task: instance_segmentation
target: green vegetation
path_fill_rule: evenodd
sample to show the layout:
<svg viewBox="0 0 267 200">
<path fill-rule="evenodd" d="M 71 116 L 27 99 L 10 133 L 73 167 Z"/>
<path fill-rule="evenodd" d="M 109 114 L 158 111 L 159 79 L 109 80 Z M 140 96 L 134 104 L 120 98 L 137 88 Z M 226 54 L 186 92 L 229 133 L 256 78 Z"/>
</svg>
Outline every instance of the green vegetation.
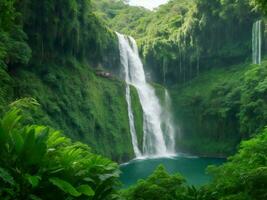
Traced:
<svg viewBox="0 0 267 200">
<path fill-rule="evenodd" d="M 97 76 L 94 67 L 117 74 L 119 70 L 119 56 L 116 34 L 106 27 L 103 21 L 96 16 L 90 1 L 84 0 L 54 1 L 1 1 L 0 8 L 0 112 L 4 112 L 7 105 L 16 99 L 25 97 L 34 98 L 40 103 L 40 107 L 34 110 L 28 109 L 29 122 L 47 125 L 60 129 L 68 136 L 77 141 L 81 141 L 93 147 L 93 151 L 101 154 L 120 162 L 128 160 L 133 157 L 125 96 L 125 86 L 123 82 L 113 77 L 109 79 Z M 140 136 L 142 135 L 142 125 L 139 118 L 136 127 Z M 135 96 L 134 110 L 140 113 L 140 106 Z"/>
<path fill-rule="evenodd" d="M 224 1 L 220 0 L 213 1 L 205 0 L 172 0 L 167 4 L 163 5 L 154 12 L 142 8 L 125 5 L 122 1 L 93 1 L 99 14 L 112 29 L 134 36 L 137 40 L 146 70 L 156 82 L 169 86 L 172 90 L 176 122 L 181 128 L 181 132 L 185 133 L 183 138 L 177 142 L 180 150 L 206 155 L 224 156 L 234 153 L 239 142 L 257 132 L 266 124 L 266 114 L 259 108 L 265 105 L 264 97 L 250 91 L 250 83 L 242 79 L 248 69 L 251 55 L 251 31 L 253 22 L 263 17 L 255 8 L 255 2 L 246 0 L 242 1 L 228 0 Z M 254 78 L 259 82 L 264 82 L 264 79 L 256 74 Z M 261 7 L 264 10 L 264 3 L 260 3 Z M 253 76 L 247 73 L 246 77 Z M 163 96 L 158 92 L 158 96 Z M 254 116 L 259 116 L 257 120 Z"/>
<path fill-rule="evenodd" d="M 63 136 L 60 132 L 44 126 L 40 126 L 32 124 L 23 125 L 23 116 L 17 108 L 11 108 L 3 117 L 0 122 L 0 199 L 30 199 L 34 200 L 39 199 L 96 199 L 102 200 L 107 199 L 109 200 L 115 198 L 116 193 L 115 188 L 118 182 L 117 179 L 119 173 L 117 165 L 109 160 L 97 155 L 91 153 L 89 147 L 81 143 L 74 143 L 69 139 Z"/>
<path fill-rule="evenodd" d="M 89 147 L 81 143 L 73 143 L 59 132 L 48 127 L 30 124 L 25 125 L 25 112 L 17 108 L 30 106 L 20 101 L 14 102 L 10 110 L 4 115 L 0 121 L 0 155 L 0 183 L 1 187 L 0 192 L 0 197 L 4 199 L 99 199 L 118 199 L 133 200 L 137 199 L 152 200 L 160 196 L 164 200 L 180 199 L 183 200 L 221 200 L 225 199 L 256 200 L 266 198 L 266 166 L 267 158 L 266 154 L 267 138 L 267 128 L 253 139 L 243 142 L 238 152 L 235 156 L 229 158 L 227 163 L 219 167 L 210 167 L 209 171 L 214 177 L 214 181 L 208 185 L 199 188 L 195 188 L 187 185 L 183 177 L 179 174 L 173 175 L 169 175 L 165 170 L 163 166 L 159 166 L 157 170 L 149 177 L 145 180 L 141 180 L 135 185 L 126 190 L 119 192 L 115 190 L 118 183 L 118 168 L 116 164 L 106 159 L 91 153 Z"/>
<path fill-rule="evenodd" d="M 105 13 L 107 8 L 114 15 L 106 15 L 109 26 L 116 30 L 133 36 L 137 39 L 147 70 L 157 82 L 170 85 L 170 84 L 183 83 L 197 76 L 201 72 L 211 68 L 216 68 L 244 62 L 251 54 L 251 31 L 252 25 L 255 19 L 259 17 L 258 13 L 251 12 L 252 8 L 248 0 L 241 1 L 229 0 L 216 0 L 212 1 L 206 0 L 199 0 L 195 1 L 189 0 L 172 0 L 167 4 L 160 7 L 156 12 L 152 12 L 139 8 L 129 8 L 129 6 L 121 6 L 122 3 L 112 4 L 105 4 L 105 8 L 98 6 Z"/>
<path fill-rule="evenodd" d="M 22 97 L 33 97 L 40 103 L 41 107 L 36 111 L 30 112 L 33 117 L 32 122 L 48 125 L 64 131 L 64 133 L 73 139 L 86 143 L 93 147 L 93 151 L 101 154 L 120 162 L 128 160 L 134 156 L 131 141 L 128 118 L 127 107 L 125 99 L 125 85 L 122 81 L 103 78 L 95 75 L 92 69 L 87 65 L 83 65 L 73 61 L 73 63 L 69 62 L 67 66 L 63 67 L 56 65 L 43 65 L 34 70 L 22 69 L 18 69 L 13 84 L 17 86 L 9 91 L 16 94 L 11 98 Z M 134 98 L 133 109 L 135 113 L 136 123 L 136 129 L 142 139 L 142 109 L 136 94 L 132 93 Z M 33 86 L 32 82 L 36 83 Z"/>
<path fill-rule="evenodd" d="M 123 33 L 127 33 L 127 34 L 136 36 L 135 33 L 136 28 L 138 27 L 141 19 L 148 17 L 151 12 L 141 7 L 133 7 L 126 4 L 124 0 L 103 0 L 99 1 L 97 0 L 93 0 L 92 2 L 95 8 L 95 11 L 99 17 L 103 19 L 105 21 L 107 26 L 111 27 L 112 29 Z M 145 30 L 143 27 L 142 32 Z"/>
<path fill-rule="evenodd" d="M 109 49 L 113 49 L 115 35 L 108 30 L 96 16 L 93 11 L 91 2 L 86 0 L 48 1 L 43 1 L 41 2 L 36 0 L 32 1 L 26 0 L 23 1 L 16 2 L 16 9 L 23 14 L 18 16 L 18 17 L 22 23 L 24 30 L 30 39 L 29 43 L 32 49 L 34 49 L 33 54 L 33 59 L 36 61 L 41 62 L 47 61 L 52 62 L 54 59 L 59 60 L 63 60 L 68 57 L 73 56 L 80 60 L 84 60 L 95 63 L 102 60 L 105 54 L 105 51 Z"/>
<path fill-rule="evenodd" d="M 0 33 L 0 67 L 1 71 L 8 66 L 11 66 L 15 64 L 27 64 L 31 56 L 31 50 L 26 41 L 28 36 L 23 32 L 22 24 L 18 22 L 17 17 L 19 13 L 15 8 L 15 0 L 4 0 L 0 2 L 0 12 L 1 10 L 0 19 L 0 28 L 1 26 Z"/>
<path fill-rule="evenodd" d="M 141 106 L 137 90 L 132 85 L 131 88 L 131 99 L 133 115 L 134 115 L 135 129 L 136 131 L 139 148 L 140 149 L 142 149 L 143 145 L 143 113 L 142 106 Z"/>
<path fill-rule="evenodd" d="M 199 74 L 201 68 L 216 68 L 240 61 L 248 57 L 250 46 L 250 32 L 244 31 L 251 27 L 252 22 L 258 15 L 250 12 L 249 1 L 236 2 L 231 0 L 227 1 L 196 1 L 174 0 L 159 8 L 155 13 L 142 8 L 128 6 L 122 1 L 67 1 L 61 6 L 62 2 L 42 2 L 26 1 L 3 1 L 0 5 L 5 12 L 1 12 L 1 33 L 6 36 L 0 39 L 1 54 L 0 81 L 0 110 L 4 110 L 5 106 L 17 98 L 33 97 L 42 105 L 37 114 L 32 111 L 34 122 L 45 124 L 63 130 L 65 134 L 76 140 L 82 141 L 92 146 L 95 152 L 100 153 L 120 162 L 133 158 L 133 151 L 131 146 L 126 104 L 124 98 L 124 84 L 116 80 L 111 80 L 95 76 L 92 68 L 98 67 L 118 75 L 119 59 L 116 36 L 109 28 L 136 36 L 145 62 L 146 69 L 150 72 L 153 79 L 161 83 L 169 84 L 186 82 Z M 237 105 L 232 113 L 225 117 L 228 107 L 213 106 L 214 111 L 209 111 L 209 103 L 216 100 L 216 94 L 204 96 L 210 96 L 205 105 L 200 106 L 195 102 L 195 107 L 190 105 L 184 106 L 182 98 L 189 102 L 184 92 L 174 102 L 178 122 L 187 136 L 179 145 L 182 150 L 191 150 L 194 145 L 196 153 L 207 154 L 212 153 L 216 155 L 224 155 L 234 152 L 234 148 L 242 138 L 248 138 L 257 126 L 245 127 L 239 125 Z M 136 127 L 140 146 L 142 143 L 142 110 L 136 94 L 132 91 L 133 109 L 136 120 Z M 206 136 L 202 144 L 209 143 L 212 147 L 208 145 L 196 145 L 199 136 Z M 184 86 L 188 92 L 195 86 Z M 162 97 L 162 91 L 157 89 L 158 96 Z M 204 82 L 198 86 L 206 86 Z M 259 129 L 264 125 L 264 119 Z M 198 116 L 195 112 L 202 113 Z M 210 38 L 207 42 L 206 37 Z"/>
<path fill-rule="evenodd" d="M 253 5 L 257 8 L 258 8 L 266 14 L 267 14 L 267 2 L 264 0 L 251 0 L 252 5 Z"/>
<path fill-rule="evenodd" d="M 253 200 L 264 199 L 267 197 L 266 188 L 267 184 L 266 180 L 266 175 L 267 170 L 266 166 L 267 160 L 266 153 L 267 131 L 265 128 L 259 135 L 252 139 L 244 142 L 242 142 L 241 146 L 237 154 L 232 157 L 230 157 L 228 162 L 222 166 L 215 168 L 210 166 L 209 171 L 214 175 L 215 179 L 208 189 L 214 192 L 212 195 L 214 199 L 249 199 Z"/>
<path fill-rule="evenodd" d="M 157 199 L 160 197 L 161 200 L 164 200 L 179 199 L 180 193 L 184 192 L 186 188 L 184 184 L 185 182 L 184 178 L 179 175 L 180 174 L 174 175 L 170 175 L 165 171 L 164 166 L 159 166 L 151 176 L 150 176 L 145 180 L 140 180 L 137 184 L 122 192 L 122 195 L 128 200 L 134 200 L 138 199 L 153 200 Z M 178 193 L 179 190 L 179 195 Z"/>
<path fill-rule="evenodd" d="M 181 150 L 188 151 L 204 155 L 224 156 L 234 153 L 236 145 L 243 139 L 249 138 L 263 129 L 267 122 L 266 113 L 265 109 L 267 105 L 266 98 L 266 86 L 267 64 L 265 60 L 261 66 L 248 64 L 233 66 L 225 68 L 209 70 L 185 85 L 174 87 L 171 91 L 177 123 L 180 125 L 182 133 L 186 133 L 178 143 Z"/>
<path fill-rule="evenodd" d="M 0 7 L 0 199 L 9 200 L 83 199 L 96 200 L 148 200 L 152 199 L 171 200 L 267 200 L 267 128 L 267 59 L 260 65 L 252 65 L 248 63 L 251 56 L 251 30 L 254 20 L 263 18 L 260 12 L 267 13 L 266 0 L 173 0 L 154 11 L 129 6 L 120 0 L 42 0 L 0 0 Z M 213 182 L 200 188 L 189 186 L 181 175 L 169 175 L 161 165 L 147 180 L 142 180 L 127 190 L 119 191 L 119 172 L 117 164 L 97 154 L 101 154 L 119 162 L 131 159 L 134 155 L 131 142 L 125 93 L 125 83 L 119 79 L 119 61 L 118 42 L 114 30 L 134 36 L 137 40 L 146 70 L 157 84 L 153 84 L 160 99 L 163 103 L 163 85 L 168 86 L 172 97 L 176 124 L 180 126 L 183 137 L 176 140 L 180 150 L 201 155 L 227 156 L 236 152 L 237 146 L 241 143 L 239 150 L 235 155 L 229 158 L 227 163 L 219 167 L 210 167 L 209 171 L 214 177 Z M 136 89 L 131 87 L 132 103 L 139 143 L 141 148 L 143 124 L 142 110 Z M 111 77 L 104 77 L 98 74 L 98 70 L 111 72 Z"/>
</svg>

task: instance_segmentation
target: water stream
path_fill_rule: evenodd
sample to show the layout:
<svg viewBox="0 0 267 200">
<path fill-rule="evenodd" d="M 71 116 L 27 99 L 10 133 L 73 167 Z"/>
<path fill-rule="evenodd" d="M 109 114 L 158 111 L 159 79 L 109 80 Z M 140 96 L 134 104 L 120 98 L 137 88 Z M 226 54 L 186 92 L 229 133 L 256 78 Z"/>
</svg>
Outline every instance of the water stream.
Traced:
<svg viewBox="0 0 267 200">
<path fill-rule="evenodd" d="M 252 37 L 252 56 L 253 64 L 261 64 L 262 50 L 262 20 L 258 20 L 253 24 Z"/>
<path fill-rule="evenodd" d="M 172 124 L 170 124 L 170 120 L 168 121 L 164 120 L 163 113 L 163 109 L 153 87 L 148 83 L 147 83 L 143 66 L 142 62 L 139 56 L 137 45 L 135 41 L 132 37 L 127 36 L 117 33 L 119 41 L 119 46 L 121 63 L 123 67 L 124 71 L 124 77 L 127 85 L 126 88 L 126 98 L 128 105 L 129 125 L 130 123 L 132 140 L 133 147 L 136 157 L 166 157 L 174 154 L 175 150 L 174 139 L 174 134 L 175 132 L 172 128 Z M 132 111 L 130 93 L 130 85 L 134 86 L 137 90 L 143 111 L 143 144 L 142 151 L 138 147 L 138 142 L 134 125 L 134 117 Z M 164 132 L 162 126 L 164 126 L 164 122 L 168 130 Z"/>
</svg>

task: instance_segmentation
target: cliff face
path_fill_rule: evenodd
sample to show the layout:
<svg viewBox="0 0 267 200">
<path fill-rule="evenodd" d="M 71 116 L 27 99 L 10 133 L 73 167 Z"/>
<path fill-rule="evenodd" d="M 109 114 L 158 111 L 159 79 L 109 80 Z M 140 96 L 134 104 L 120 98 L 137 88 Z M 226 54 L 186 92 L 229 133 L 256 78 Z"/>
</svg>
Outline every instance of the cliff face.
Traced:
<svg viewBox="0 0 267 200">
<path fill-rule="evenodd" d="M 116 79 L 120 73 L 120 60 L 116 34 L 108 28 L 104 22 L 97 15 L 93 9 L 90 1 L 83 0 L 79 1 L 74 0 L 62 1 L 33 1 L 10 2 L 2 5 L 4 12 L 0 16 L 0 113 L 5 110 L 7 105 L 15 100 L 27 97 L 36 99 L 41 106 L 36 109 L 26 109 L 29 114 L 29 121 L 50 126 L 61 130 L 73 139 L 89 144 L 95 152 L 102 154 L 117 161 L 124 161 L 133 157 L 126 102 L 125 97 L 125 83 Z M 111 77 L 99 76 L 94 70 L 99 69 L 112 74 Z M 136 113 L 140 111 L 140 105 L 137 101 L 133 106 Z M 136 130 L 142 130 L 142 123 L 137 119 Z M 137 113 L 137 118 L 141 115 Z"/>
<path fill-rule="evenodd" d="M 89 66 L 85 64 L 80 64 L 74 60 L 63 66 L 54 64 L 43 65 L 33 68 L 17 70 L 11 77 L 10 84 L 13 87 L 8 87 L 8 83 L 0 86 L 9 100 L 2 104 L 3 107 L 7 104 L 18 98 L 33 97 L 40 103 L 41 107 L 35 111 L 31 110 L 33 117 L 29 120 L 33 120 L 35 123 L 46 124 L 61 130 L 73 139 L 89 144 L 93 151 L 106 156 L 120 162 L 134 158 L 129 127 L 127 106 L 125 98 L 125 83 L 114 77 L 107 78 L 95 75 L 98 74 Z M 137 94 L 132 87 L 133 108 L 136 121 L 136 129 L 141 139 L 142 137 L 142 111 Z"/>
<path fill-rule="evenodd" d="M 265 59 L 261 66 L 247 63 L 228 67 L 229 68 L 214 69 L 201 74 L 189 83 L 182 86 L 172 88 L 171 93 L 173 101 L 176 124 L 180 125 L 182 136 L 177 142 L 177 146 L 183 151 L 206 156 L 227 156 L 233 154 L 236 150 L 237 146 L 241 140 L 245 140 L 252 137 L 256 133 L 260 132 L 264 127 L 267 121 L 265 109 L 267 104 L 266 99 L 267 90 L 266 83 L 267 64 Z"/>
</svg>

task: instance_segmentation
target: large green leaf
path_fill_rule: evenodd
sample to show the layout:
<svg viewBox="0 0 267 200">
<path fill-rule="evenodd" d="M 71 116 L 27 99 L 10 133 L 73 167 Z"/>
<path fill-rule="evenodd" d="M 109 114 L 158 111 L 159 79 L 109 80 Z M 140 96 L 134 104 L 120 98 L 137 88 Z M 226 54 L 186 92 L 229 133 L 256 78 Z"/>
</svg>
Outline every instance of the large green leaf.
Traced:
<svg viewBox="0 0 267 200">
<path fill-rule="evenodd" d="M 71 141 L 67 138 L 62 136 L 62 133 L 59 131 L 53 131 L 53 134 L 50 134 L 49 139 L 48 137 L 47 144 L 48 148 L 54 148 L 63 144 L 68 143 Z"/>
<path fill-rule="evenodd" d="M 49 181 L 60 189 L 66 193 L 67 193 L 75 197 L 77 197 L 81 195 L 81 193 L 76 190 L 69 182 L 63 180 L 56 177 L 52 177 L 54 178 L 50 178 Z"/>
<path fill-rule="evenodd" d="M 17 109 L 12 109 L 7 113 L 5 114 L 2 120 L 2 123 L 4 130 L 8 132 L 12 130 L 18 123 L 21 118 L 21 116 L 19 116 L 19 110 Z"/>
<path fill-rule="evenodd" d="M 43 128 L 41 132 L 36 132 L 36 127 L 34 126 L 29 126 L 25 131 L 25 140 L 22 151 L 20 155 L 20 159 L 24 162 L 26 166 L 31 165 L 39 164 L 41 162 L 47 151 L 46 143 L 48 135 L 48 128 Z"/>
<path fill-rule="evenodd" d="M 1 178 L 4 182 L 8 183 L 13 186 L 14 184 L 15 186 L 15 182 L 14 179 L 9 173 L 9 172 L 4 169 L 0 167 L 0 180 Z"/>
<path fill-rule="evenodd" d="M 15 129 L 12 133 L 12 142 L 14 146 L 14 150 L 15 150 L 17 154 L 20 154 L 23 148 L 24 142 L 24 140 L 20 132 L 16 130 Z"/>
<path fill-rule="evenodd" d="M 19 112 L 19 110 L 13 109 L 12 110 L 6 113 L 3 118 L 0 122 L 0 152 L 4 150 L 4 147 L 8 147 L 7 151 L 9 151 L 10 147 L 11 137 L 10 138 L 10 133 L 18 123 L 21 118 L 18 114 Z M 10 145 L 7 145 L 8 144 Z"/>
<path fill-rule="evenodd" d="M 39 176 L 33 176 L 29 174 L 26 174 L 25 177 L 29 183 L 30 183 L 33 188 L 37 187 L 38 186 L 41 179 L 41 177 Z"/>
<path fill-rule="evenodd" d="M 88 185 L 80 185 L 77 189 L 79 192 L 87 196 L 94 196 L 95 194 L 94 190 Z"/>
</svg>

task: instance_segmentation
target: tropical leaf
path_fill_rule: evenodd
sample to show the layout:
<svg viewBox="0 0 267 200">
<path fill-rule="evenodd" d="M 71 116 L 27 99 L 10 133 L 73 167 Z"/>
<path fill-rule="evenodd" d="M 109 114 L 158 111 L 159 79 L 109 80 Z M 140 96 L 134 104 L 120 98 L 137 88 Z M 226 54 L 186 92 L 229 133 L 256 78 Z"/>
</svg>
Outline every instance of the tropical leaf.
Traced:
<svg viewBox="0 0 267 200">
<path fill-rule="evenodd" d="M 13 128 L 17 125 L 21 118 L 21 116 L 19 116 L 19 112 L 21 112 L 17 109 L 12 109 L 7 113 L 5 114 L 2 120 L 2 125 L 5 131 L 9 133 Z"/>
<path fill-rule="evenodd" d="M 10 185 L 14 186 L 15 184 L 14 178 L 10 175 L 8 171 L 0 167 L 0 179 L 1 179 L 6 183 L 10 184 Z"/>
<path fill-rule="evenodd" d="M 19 99 L 15 101 L 10 104 L 10 107 L 18 109 L 26 108 L 35 107 L 41 106 L 40 105 L 36 99 L 30 97 L 26 97 L 26 98 Z"/>
<path fill-rule="evenodd" d="M 24 142 L 23 136 L 21 135 L 19 131 L 15 130 L 12 133 L 12 141 L 14 149 L 17 154 L 21 154 L 19 153 L 21 152 L 23 148 Z"/>
<path fill-rule="evenodd" d="M 71 195 L 75 197 L 78 197 L 82 194 L 76 190 L 69 182 L 63 180 L 56 177 L 52 177 L 54 178 L 50 178 L 49 180 L 52 184 L 56 186 L 61 190 L 66 193 Z"/>
<path fill-rule="evenodd" d="M 0 148 L 0 152 L 4 150 L 5 151 L 9 151 L 10 149 L 11 137 L 10 133 L 12 129 L 16 126 L 21 118 L 19 115 L 19 110 L 15 109 L 12 109 L 12 110 L 6 113 L 3 118 L 0 122 L 0 143 L 1 147 Z"/>
<path fill-rule="evenodd" d="M 37 187 L 38 186 L 41 179 L 41 177 L 39 176 L 33 176 L 29 174 L 26 174 L 25 177 L 29 183 L 30 183 L 33 188 Z"/>
<path fill-rule="evenodd" d="M 109 180 L 109 179 L 113 178 L 117 177 L 115 178 L 119 177 L 119 174 L 117 173 L 110 173 L 112 174 L 107 174 L 99 175 L 99 179 L 104 182 L 105 181 Z"/>
<path fill-rule="evenodd" d="M 101 200 L 109 198 L 111 194 L 115 193 L 115 185 L 117 184 L 118 166 L 111 161 L 100 156 L 94 154 L 90 152 L 90 148 L 86 145 L 78 142 L 74 143 L 68 138 L 63 136 L 60 132 L 47 127 L 34 125 L 27 126 L 23 125 L 25 123 L 18 124 L 20 117 L 19 112 L 13 110 L 12 112 L 8 112 L 4 118 L 6 120 L 0 120 L 0 163 L 5 164 L 6 168 L 0 168 L 0 182 L 3 186 L 8 185 L 0 189 L 0 197 L 3 192 L 8 195 L 8 199 L 16 199 L 25 198 L 25 191 L 27 191 L 27 199 L 37 200 L 44 199 L 51 199 L 49 192 L 41 192 L 36 196 L 36 191 L 46 191 L 51 190 L 51 186 L 58 189 L 57 198 L 62 199 L 75 199 L 80 196 Z M 75 183 L 80 183 L 77 189 Z M 45 181 L 40 180 L 49 180 L 50 184 Z M 23 190 L 19 189 L 23 186 Z"/>
<path fill-rule="evenodd" d="M 95 194 L 94 190 L 88 185 L 80 185 L 77 189 L 79 192 L 87 196 L 94 196 Z"/>
<path fill-rule="evenodd" d="M 25 165 L 29 165 L 40 164 L 41 161 L 45 155 L 47 151 L 46 140 L 47 142 L 48 132 L 49 130 L 50 129 L 41 127 L 42 128 L 43 128 L 41 132 L 36 132 L 36 127 L 34 126 L 30 126 L 32 127 L 27 127 L 27 128 L 24 133 L 25 137 L 25 140 L 22 151 L 20 155 L 20 159 Z"/>
<path fill-rule="evenodd" d="M 63 137 L 61 132 L 59 131 L 53 131 L 53 134 L 50 134 L 48 140 L 47 139 L 47 144 L 48 148 L 56 148 L 56 147 L 61 145 L 61 146 L 65 144 L 70 142 L 70 140 L 65 137 Z"/>
</svg>

